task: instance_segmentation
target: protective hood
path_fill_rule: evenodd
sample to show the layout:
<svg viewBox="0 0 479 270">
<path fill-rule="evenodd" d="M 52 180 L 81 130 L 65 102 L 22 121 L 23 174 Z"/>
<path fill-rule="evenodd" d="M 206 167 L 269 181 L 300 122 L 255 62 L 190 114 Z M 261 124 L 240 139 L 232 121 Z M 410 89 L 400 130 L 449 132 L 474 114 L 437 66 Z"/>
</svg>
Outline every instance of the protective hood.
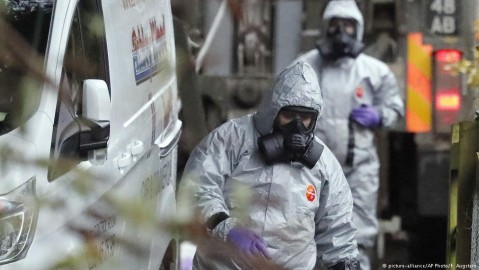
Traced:
<svg viewBox="0 0 479 270">
<path fill-rule="evenodd" d="M 362 41 L 364 30 L 364 23 L 362 14 L 354 0 L 333 0 L 328 3 L 324 11 L 322 20 L 323 20 L 321 29 L 321 33 L 326 33 L 326 29 L 329 24 L 329 21 L 333 18 L 339 18 L 354 19 L 357 23 L 357 33 L 356 38 L 358 41 Z"/>
<path fill-rule="evenodd" d="M 253 117 L 256 129 L 263 135 L 270 133 L 273 127 L 274 121 L 281 108 L 285 106 L 300 106 L 312 108 L 318 111 L 318 119 L 322 111 L 323 102 L 322 95 L 317 76 L 312 68 L 309 64 L 302 62 L 298 62 L 290 66 L 280 73 L 269 92 L 265 96 L 257 112 Z"/>
</svg>

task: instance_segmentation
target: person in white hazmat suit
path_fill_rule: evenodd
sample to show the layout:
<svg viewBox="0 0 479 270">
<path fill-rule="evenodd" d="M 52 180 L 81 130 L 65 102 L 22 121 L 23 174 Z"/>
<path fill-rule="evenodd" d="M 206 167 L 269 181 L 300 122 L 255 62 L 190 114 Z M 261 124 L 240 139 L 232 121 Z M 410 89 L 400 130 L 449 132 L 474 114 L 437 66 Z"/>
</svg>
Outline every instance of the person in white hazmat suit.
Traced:
<svg viewBox="0 0 479 270">
<path fill-rule="evenodd" d="M 374 142 L 374 129 L 392 126 L 404 113 L 404 105 L 400 96 L 396 79 L 385 63 L 362 53 L 363 19 L 362 14 L 353 0 L 337 0 L 328 2 L 323 14 L 321 29 L 322 36 L 319 40 L 317 48 L 306 53 L 292 62 L 303 61 L 312 66 L 318 77 L 324 100 L 324 108 L 322 117 L 317 120 L 316 134 L 333 152 L 341 164 L 351 189 L 354 201 L 353 220 L 358 230 L 357 239 L 360 254 L 358 258 L 362 269 L 370 269 L 370 261 L 366 251 L 374 246 L 378 228 L 378 224 L 376 212 L 379 183 L 379 162 Z"/>
<path fill-rule="evenodd" d="M 184 170 L 180 192 L 187 192 L 212 237 L 230 244 L 246 256 L 260 256 L 283 269 L 313 269 L 318 262 L 330 269 L 359 269 L 356 258 L 358 253 L 355 238 L 356 230 L 352 224 L 352 195 L 339 163 L 324 143 L 314 136 L 314 129 L 323 109 L 323 103 L 317 78 L 312 67 L 304 63 L 297 63 L 284 70 L 275 81 L 256 113 L 231 120 L 212 131 L 192 152 Z M 250 269 L 245 262 L 229 254 L 207 251 L 215 248 L 210 245 L 199 244 L 194 258 L 193 269 Z M 240 201 L 249 198 L 247 207 L 242 207 Z M 237 194 L 238 190 L 246 190 L 247 194 Z M 238 213 L 241 208 L 247 211 Z"/>
</svg>

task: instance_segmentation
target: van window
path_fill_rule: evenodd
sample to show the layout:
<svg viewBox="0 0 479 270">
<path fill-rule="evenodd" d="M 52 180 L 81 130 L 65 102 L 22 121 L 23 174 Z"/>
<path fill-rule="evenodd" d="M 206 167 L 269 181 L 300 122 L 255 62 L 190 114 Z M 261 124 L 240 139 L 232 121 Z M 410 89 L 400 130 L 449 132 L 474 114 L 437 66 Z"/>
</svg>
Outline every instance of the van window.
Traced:
<svg viewBox="0 0 479 270">
<path fill-rule="evenodd" d="M 36 111 L 39 101 L 41 85 L 43 79 L 40 75 L 39 69 L 43 66 L 46 46 L 52 13 L 52 1 L 45 0 L 41 3 L 35 2 L 25 3 L 12 0 L 0 1 L 0 14 L 4 20 L 5 24 L 2 28 L 2 35 L 6 40 L 0 44 L 0 135 L 4 134 L 14 129 L 24 123 Z"/>
<path fill-rule="evenodd" d="M 54 163 L 49 167 L 48 179 L 51 181 L 67 172 L 75 166 L 82 160 L 86 158 L 79 155 L 78 150 L 78 136 L 80 129 L 78 122 L 81 115 L 82 101 L 82 84 L 85 79 L 100 79 L 106 81 L 108 86 L 107 55 L 103 20 L 100 1 L 96 0 L 84 0 L 79 2 L 74 15 L 71 25 L 67 48 L 65 53 L 54 124 L 54 128 L 51 145 L 51 157 Z"/>
</svg>

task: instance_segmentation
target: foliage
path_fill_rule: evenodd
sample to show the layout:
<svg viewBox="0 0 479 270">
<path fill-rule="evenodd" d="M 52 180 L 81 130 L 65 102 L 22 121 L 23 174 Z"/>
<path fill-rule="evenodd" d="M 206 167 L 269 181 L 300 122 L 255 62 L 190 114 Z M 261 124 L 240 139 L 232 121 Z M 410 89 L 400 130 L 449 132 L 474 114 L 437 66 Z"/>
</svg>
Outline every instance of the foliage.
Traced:
<svg viewBox="0 0 479 270">
<path fill-rule="evenodd" d="M 475 89 L 479 89 L 479 45 L 472 49 L 472 59 L 464 59 L 457 63 L 449 66 L 449 67 L 453 72 L 457 72 L 465 75 L 467 79 L 467 83 L 470 88 Z M 475 38 L 476 42 L 479 41 L 479 20 L 474 22 L 473 31 L 475 34 Z"/>
<path fill-rule="evenodd" d="M 479 46 L 477 46 L 477 47 L 473 49 L 473 55 L 472 59 L 464 59 L 457 63 L 453 64 L 450 65 L 449 68 L 451 71 L 460 73 L 465 75 L 467 79 L 467 83 L 469 87 L 475 89 L 475 88 L 479 88 Z"/>
</svg>

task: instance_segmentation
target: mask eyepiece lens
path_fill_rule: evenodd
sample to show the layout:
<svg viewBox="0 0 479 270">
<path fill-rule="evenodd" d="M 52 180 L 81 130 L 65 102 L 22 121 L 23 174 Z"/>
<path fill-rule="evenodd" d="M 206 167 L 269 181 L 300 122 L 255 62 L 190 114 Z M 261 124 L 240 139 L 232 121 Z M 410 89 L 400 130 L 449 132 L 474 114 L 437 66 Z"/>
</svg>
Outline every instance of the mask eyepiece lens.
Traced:
<svg viewBox="0 0 479 270">
<path fill-rule="evenodd" d="M 356 35 L 356 24 L 355 20 L 351 19 L 343 18 L 332 18 L 329 23 L 328 25 L 327 32 L 329 35 L 333 35 L 337 33 L 345 33 L 349 35 L 354 36 Z"/>
<path fill-rule="evenodd" d="M 304 107 L 293 106 L 287 107 L 282 108 L 278 114 L 278 126 L 284 126 L 290 123 L 296 119 L 303 123 L 304 127 L 308 129 L 314 124 L 317 114 L 317 112 L 313 109 Z"/>
</svg>

